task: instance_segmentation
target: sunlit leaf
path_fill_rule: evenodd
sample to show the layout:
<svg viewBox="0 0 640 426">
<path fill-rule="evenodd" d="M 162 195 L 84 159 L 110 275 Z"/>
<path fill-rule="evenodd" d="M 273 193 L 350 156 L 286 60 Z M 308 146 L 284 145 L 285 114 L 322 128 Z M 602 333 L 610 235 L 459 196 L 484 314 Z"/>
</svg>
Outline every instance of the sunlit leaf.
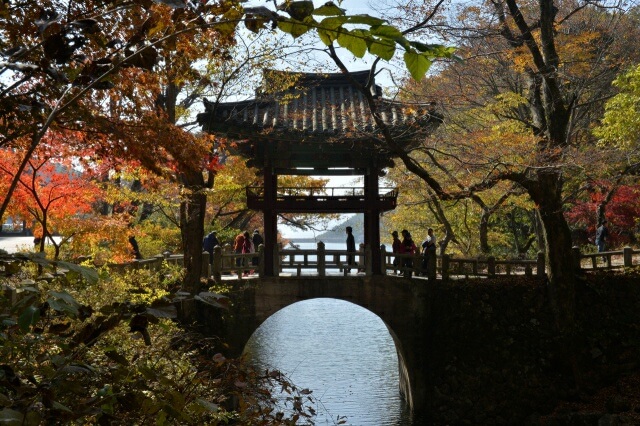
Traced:
<svg viewBox="0 0 640 426">
<path fill-rule="evenodd" d="M 349 17 L 345 16 L 334 16 L 325 18 L 320 21 L 318 25 L 318 28 L 329 30 L 335 30 L 339 28 L 343 25 L 348 21 Z"/>
<path fill-rule="evenodd" d="M 404 55 L 404 60 L 408 70 L 414 80 L 418 81 L 422 79 L 425 75 L 431 65 L 431 61 L 427 57 L 422 54 L 411 51 L 407 51 Z"/>
<path fill-rule="evenodd" d="M 318 32 L 319 37 L 324 44 L 328 46 L 329 46 L 337 39 L 338 33 L 337 31 L 331 30 L 319 29 Z"/>
<path fill-rule="evenodd" d="M 382 19 L 370 16 L 371 15 L 362 14 L 360 15 L 353 15 L 349 16 L 346 23 L 351 24 L 360 24 L 370 26 L 378 26 L 387 22 Z"/>
<path fill-rule="evenodd" d="M 215 29 L 225 36 L 229 36 L 233 35 L 235 31 L 238 24 L 243 16 L 243 11 L 237 8 L 232 8 L 227 11 L 223 15 L 220 22 L 215 25 Z"/>
<path fill-rule="evenodd" d="M 353 55 L 359 58 L 363 57 L 367 50 L 367 45 L 365 39 L 366 36 L 364 30 L 354 30 L 350 31 L 344 30 L 339 33 L 337 40 L 338 44 L 343 47 L 350 51 Z"/>
<path fill-rule="evenodd" d="M 402 32 L 395 27 L 388 25 L 375 25 L 377 26 L 372 26 L 370 30 L 372 35 L 380 36 L 385 38 L 394 39 L 403 37 Z"/>
<path fill-rule="evenodd" d="M 78 265 L 73 263 L 61 261 L 57 261 L 56 264 L 61 268 L 73 271 L 79 274 L 90 284 L 97 284 L 99 277 L 98 273 L 96 269 L 84 266 Z"/>
<path fill-rule="evenodd" d="M 332 2 L 328 2 L 313 11 L 313 15 L 324 16 L 328 16 L 343 15 L 345 14 L 345 10 L 337 6 Z"/>
<path fill-rule="evenodd" d="M 309 31 L 311 28 L 310 26 L 300 22 L 293 20 L 285 19 L 287 20 L 279 20 L 277 25 L 280 30 L 286 33 L 290 34 L 295 38 L 299 37 Z"/>
<path fill-rule="evenodd" d="M 388 61 L 394 56 L 396 49 L 396 44 L 394 41 L 381 39 L 374 39 L 369 42 L 368 48 L 370 53 L 383 59 Z"/>
</svg>

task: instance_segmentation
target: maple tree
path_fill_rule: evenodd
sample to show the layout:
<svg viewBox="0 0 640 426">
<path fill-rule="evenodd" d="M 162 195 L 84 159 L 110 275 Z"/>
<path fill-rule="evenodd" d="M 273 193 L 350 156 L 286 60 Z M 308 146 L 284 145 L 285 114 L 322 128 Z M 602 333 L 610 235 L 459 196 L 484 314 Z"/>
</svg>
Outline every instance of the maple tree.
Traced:
<svg viewBox="0 0 640 426">
<path fill-rule="evenodd" d="M 60 150 L 59 138 L 49 137 L 46 144 L 41 144 L 28 161 L 27 166 L 17 178 L 18 186 L 12 199 L 12 212 L 19 217 L 36 224 L 38 228 L 33 230 L 34 234 L 40 237 L 39 251 L 43 253 L 47 239 L 55 249 L 54 259 L 59 259 L 60 246 L 76 235 L 72 228 L 78 225 L 78 220 L 86 220 L 93 210 L 93 204 L 100 196 L 100 190 L 92 181 L 82 176 L 80 171 L 75 169 L 72 159 Z M 18 151 L 5 151 L 3 159 L 0 163 L 0 171 L 5 177 L 4 181 L 16 179 L 14 175 L 19 166 L 21 159 Z M 60 243 L 51 237 L 59 232 L 63 237 Z"/>
<path fill-rule="evenodd" d="M 638 217 L 640 217 L 640 186 L 636 185 L 622 185 L 611 182 L 599 181 L 597 186 L 593 185 L 586 198 L 576 201 L 567 213 L 567 219 L 576 229 L 586 230 L 587 241 L 581 242 L 594 244 L 595 231 L 598 225 L 596 213 L 606 197 L 609 197 L 606 216 L 609 229 L 609 239 L 606 243 L 610 250 L 624 244 L 635 243 L 638 226 Z"/>
</svg>

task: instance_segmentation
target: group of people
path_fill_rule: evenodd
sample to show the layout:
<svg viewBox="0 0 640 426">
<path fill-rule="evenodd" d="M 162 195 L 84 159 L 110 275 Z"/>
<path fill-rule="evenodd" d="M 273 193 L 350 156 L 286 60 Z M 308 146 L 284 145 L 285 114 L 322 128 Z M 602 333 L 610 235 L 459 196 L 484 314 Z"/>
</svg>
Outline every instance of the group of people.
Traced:
<svg viewBox="0 0 640 426">
<path fill-rule="evenodd" d="M 421 269 L 426 272 L 426 277 L 430 280 L 436 279 L 436 258 L 437 240 L 432 228 L 428 228 L 427 236 L 420 246 L 420 251 L 423 255 Z M 401 230 L 402 240 L 400 239 L 397 230 L 391 233 L 393 239 L 392 246 L 392 252 L 399 254 L 417 254 L 418 248 L 413 240 L 409 231 L 405 229 Z M 413 268 L 413 260 L 410 256 L 402 259 L 394 258 L 394 267 Z"/>
<path fill-rule="evenodd" d="M 258 247 L 265 242 L 258 229 L 256 229 L 251 236 L 248 230 L 240 233 L 235 237 L 233 247 L 234 253 L 239 254 L 256 253 Z M 209 262 L 213 264 L 213 253 L 215 247 L 221 245 L 216 232 L 212 231 L 208 235 L 204 237 L 203 242 L 202 249 L 209 253 Z M 257 267 L 259 264 L 259 256 L 251 257 L 251 265 Z M 243 266 L 242 258 L 236 258 L 236 266 Z"/>
</svg>

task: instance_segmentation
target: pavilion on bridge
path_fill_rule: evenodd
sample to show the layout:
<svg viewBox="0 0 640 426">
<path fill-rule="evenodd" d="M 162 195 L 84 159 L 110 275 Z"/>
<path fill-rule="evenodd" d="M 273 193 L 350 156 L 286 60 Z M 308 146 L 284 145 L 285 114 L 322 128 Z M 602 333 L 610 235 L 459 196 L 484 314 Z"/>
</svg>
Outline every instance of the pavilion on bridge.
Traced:
<svg viewBox="0 0 640 426">
<path fill-rule="evenodd" d="M 369 70 L 349 74 L 299 73 L 265 70 L 263 74 L 263 82 L 254 99 L 236 102 L 214 103 L 205 99 L 205 112 L 198 115 L 197 119 L 203 130 L 236 141 L 235 153 L 247 158 L 247 166 L 256 168 L 262 172 L 263 187 L 246 188 L 248 208 L 262 211 L 264 216 L 264 236 L 266 242 L 275 242 L 277 238 L 277 216 L 283 213 L 364 213 L 364 244 L 371 248 L 373 274 L 382 274 L 380 254 L 380 215 L 395 208 L 398 191 L 392 188 L 379 188 L 379 177 L 384 175 L 384 169 L 394 166 L 394 152 L 413 149 L 442 122 L 442 117 L 434 111 L 434 104 L 410 104 L 384 98 L 380 87 L 373 83 L 368 93 L 363 91 L 370 77 Z M 278 186 L 278 177 L 289 175 L 328 176 L 363 176 L 364 187 L 340 190 L 335 188 L 284 188 Z M 266 243 L 265 251 L 265 276 L 276 276 L 275 244 Z M 393 148 L 387 143 L 369 107 L 365 94 L 371 96 L 378 116 L 393 139 Z"/>
</svg>

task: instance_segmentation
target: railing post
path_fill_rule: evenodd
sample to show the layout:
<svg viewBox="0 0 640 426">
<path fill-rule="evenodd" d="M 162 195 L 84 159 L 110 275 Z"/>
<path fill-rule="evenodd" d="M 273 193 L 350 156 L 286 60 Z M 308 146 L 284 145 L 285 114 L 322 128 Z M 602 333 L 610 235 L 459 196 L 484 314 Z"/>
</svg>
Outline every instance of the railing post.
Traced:
<svg viewBox="0 0 640 426">
<path fill-rule="evenodd" d="M 386 246 L 383 244 L 380 245 L 380 257 L 381 255 L 380 262 L 382 270 L 381 272 L 385 275 L 387 274 L 387 259 Z"/>
<path fill-rule="evenodd" d="M 233 257 L 229 256 L 229 257 L 224 258 L 222 265 L 224 269 L 225 269 L 229 270 L 235 266 L 234 261 L 235 263 L 235 259 Z M 229 243 L 228 243 L 223 246 L 222 251 L 223 254 L 231 254 L 232 249 Z"/>
<path fill-rule="evenodd" d="M 545 276 L 546 273 L 545 268 L 546 268 L 545 263 L 545 256 L 544 252 L 540 251 L 539 251 L 537 255 L 537 261 L 536 265 L 537 269 L 537 276 L 541 278 Z"/>
<path fill-rule="evenodd" d="M 210 257 L 208 252 L 204 251 L 202 253 L 202 259 L 201 276 L 203 277 L 207 277 L 207 279 L 210 275 L 209 271 L 209 267 L 210 263 L 209 264 Z"/>
<path fill-rule="evenodd" d="M 223 261 L 222 252 L 223 248 L 219 246 L 215 246 L 213 250 L 213 261 L 212 266 L 211 264 L 212 269 L 211 273 L 215 282 L 219 285 L 222 281 L 221 276 L 221 272 L 223 265 Z"/>
<path fill-rule="evenodd" d="M 489 256 L 487 259 L 487 263 L 488 273 L 489 277 L 494 277 L 496 274 L 496 260 L 494 256 Z"/>
<path fill-rule="evenodd" d="M 258 247 L 258 274 L 259 278 L 263 278 L 264 276 L 265 264 L 265 255 L 264 244 L 260 244 Z"/>
<path fill-rule="evenodd" d="M 448 254 L 442 254 L 442 259 L 441 274 L 443 281 L 447 281 L 449 278 L 450 259 L 450 255 Z"/>
<path fill-rule="evenodd" d="M 326 270 L 325 247 L 325 243 L 320 240 L 317 244 L 317 272 L 320 277 L 326 277 Z"/>
<path fill-rule="evenodd" d="M 576 271 L 580 271 L 581 269 L 581 257 L 580 248 L 577 246 L 573 246 L 572 249 L 572 255 L 574 267 L 575 272 Z"/>
<path fill-rule="evenodd" d="M 364 258 L 365 266 L 364 270 L 366 276 L 370 276 L 373 275 L 372 263 L 372 249 L 370 245 L 366 245 L 364 248 L 365 253 Z"/>
<path fill-rule="evenodd" d="M 423 256 L 418 249 L 413 255 L 412 267 L 412 271 L 413 275 L 418 276 L 420 275 L 422 268 L 422 262 Z"/>
<path fill-rule="evenodd" d="M 629 267 L 633 266 L 633 250 L 631 247 L 627 246 L 623 248 L 623 259 L 624 265 L 625 267 Z"/>
<path fill-rule="evenodd" d="M 277 243 L 276 249 L 274 252 L 274 259 L 270 260 L 274 262 L 274 271 L 278 271 L 278 275 L 282 272 L 281 257 L 280 252 L 283 250 L 282 243 Z"/>
</svg>

